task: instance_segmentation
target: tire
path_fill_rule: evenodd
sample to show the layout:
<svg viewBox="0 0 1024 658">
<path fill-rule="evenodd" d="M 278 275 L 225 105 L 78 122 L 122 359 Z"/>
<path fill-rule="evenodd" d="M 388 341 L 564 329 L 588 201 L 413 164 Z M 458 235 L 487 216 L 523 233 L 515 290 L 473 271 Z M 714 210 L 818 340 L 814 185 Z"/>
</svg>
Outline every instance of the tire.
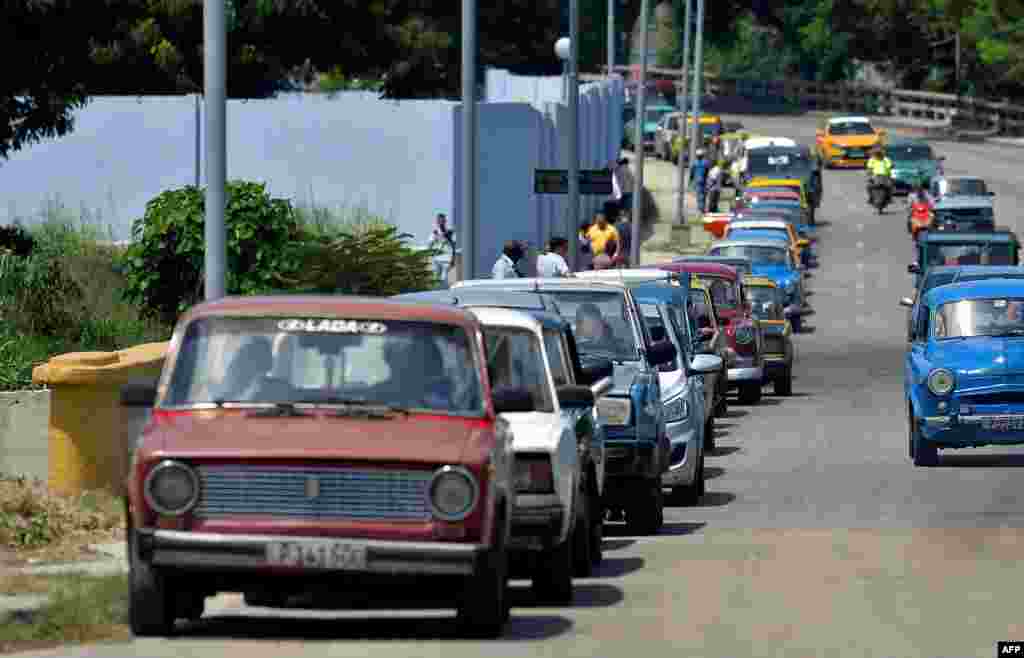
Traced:
<svg viewBox="0 0 1024 658">
<path fill-rule="evenodd" d="M 680 504 L 684 506 L 695 506 L 699 504 L 703 495 L 704 471 L 704 454 L 701 452 L 695 473 L 694 481 L 689 485 L 673 487 L 672 492 L 672 496 Z"/>
<path fill-rule="evenodd" d="M 151 564 L 142 559 L 138 543 L 138 533 L 129 528 L 129 624 L 134 637 L 167 637 L 172 635 L 174 630 L 176 598 L 175 592 L 165 576 Z"/>
<path fill-rule="evenodd" d="M 457 624 L 462 634 L 471 638 L 492 639 L 499 638 L 509 617 L 510 609 L 508 594 L 507 520 L 503 514 L 498 517 L 495 543 L 482 559 L 478 571 L 467 579 L 465 590 L 457 612 Z"/>
<path fill-rule="evenodd" d="M 645 481 L 637 492 L 634 500 L 626 512 L 626 521 L 627 531 L 633 534 L 642 535 L 653 535 L 658 533 L 664 522 L 664 498 L 660 476 L 652 481 Z"/>
<path fill-rule="evenodd" d="M 778 396 L 792 396 L 792 372 L 788 368 L 782 376 L 774 380 L 774 393 Z"/>
<path fill-rule="evenodd" d="M 571 604 L 573 597 L 572 577 L 574 568 L 573 550 L 574 546 L 573 535 L 571 535 L 559 545 L 546 551 L 539 556 L 532 580 L 533 590 L 538 601 L 555 605 L 567 605 Z"/>
<path fill-rule="evenodd" d="M 741 404 L 752 405 L 760 402 L 762 395 L 762 383 L 759 381 L 755 382 L 745 382 L 740 385 L 739 390 L 739 401 Z"/>
<path fill-rule="evenodd" d="M 580 502 L 579 509 L 571 536 L 573 547 L 573 576 L 579 578 L 589 577 L 593 573 L 592 548 L 591 500 L 585 483 L 582 483 L 577 495 Z"/>
<path fill-rule="evenodd" d="M 912 235 L 913 233 L 913 229 L 912 222 L 908 220 L 907 225 L 907 229 L 908 233 Z"/>
<path fill-rule="evenodd" d="M 715 451 L 714 422 L 715 416 L 713 412 L 706 420 L 704 426 L 704 451 Z"/>
<path fill-rule="evenodd" d="M 913 452 L 913 462 L 916 467 L 933 467 L 938 465 L 938 451 L 936 447 L 925 439 L 920 433 L 917 428 L 917 423 L 911 411 L 909 427 L 910 439 Z"/>
</svg>

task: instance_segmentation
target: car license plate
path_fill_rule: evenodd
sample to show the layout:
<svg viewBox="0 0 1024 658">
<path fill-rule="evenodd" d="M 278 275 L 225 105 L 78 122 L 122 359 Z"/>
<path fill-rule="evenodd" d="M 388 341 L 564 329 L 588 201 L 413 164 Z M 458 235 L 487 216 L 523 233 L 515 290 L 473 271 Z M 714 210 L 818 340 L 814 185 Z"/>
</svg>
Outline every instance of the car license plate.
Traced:
<svg viewBox="0 0 1024 658">
<path fill-rule="evenodd" d="M 982 419 L 982 428 L 987 430 L 998 431 L 1017 431 L 1024 430 L 1024 415 L 1017 415 L 1013 416 L 1004 416 L 985 418 Z"/>
<path fill-rule="evenodd" d="M 340 541 L 290 542 L 285 541 L 269 543 L 266 550 L 266 558 L 268 563 L 275 566 L 299 567 L 312 569 L 361 571 L 366 569 L 367 563 L 366 547 Z"/>
</svg>

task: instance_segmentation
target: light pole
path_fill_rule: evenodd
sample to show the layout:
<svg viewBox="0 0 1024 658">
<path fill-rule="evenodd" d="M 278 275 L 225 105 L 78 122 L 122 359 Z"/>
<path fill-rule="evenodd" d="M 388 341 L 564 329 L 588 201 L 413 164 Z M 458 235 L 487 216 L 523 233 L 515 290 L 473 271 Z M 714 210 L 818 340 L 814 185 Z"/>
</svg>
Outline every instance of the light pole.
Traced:
<svg viewBox="0 0 1024 658">
<path fill-rule="evenodd" d="M 477 270 L 477 209 L 476 205 L 477 189 L 477 128 L 476 77 L 476 61 L 477 11 L 476 0 L 462 0 L 462 86 L 461 145 L 460 236 L 462 245 L 461 280 L 473 279 Z"/>
<path fill-rule="evenodd" d="M 634 191 L 633 195 L 631 252 L 630 256 L 631 266 L 640 266 L 640 225 L 643 219 L 644 161 L 645 150 L 644 139 L 644 129 L 646 114 L 646 86 L 649 22 L 649 0 L 642 0 L 641 4 L 640 63 L 639 82 L 638 87 L 634 145 L 636 156 L 636 174 L 634 178 Z"/>
<path fill-rule="evenodd" d="M 695 28 L 695 54 L 692 108 L 693 125 L 690 146 L 690 163 L 695 162 L 698 140 L 702 135 L 700 123 L 700 107 L 701 85 L 703 77 L 703 32 L 704 6 L 705 0 L 697 0 L 697 16 Z M 698 215 L 703 214 L 703 208 L 696 209 Z"/>
<path fill-rule="evenodd" d="M 577 48 L 577 37 L 578 16 L 576 0 L 570 0 L 570 30 L 572 37 L 559 39 L 555 45 L 555 54 L 564 61 L 566 98 L 568 109 L 568 165 L 567 169 L 568 187 L 567 221 L 568 225 L 567 237 L 569 242 L 569 266 L 575 271 L 578 267 L 578 254 L 579 242 L 576 236 L 579 224 L 580 197 L 579 188 L 579 155 L 578 136 L 579 88 L 576 80 Z"/>
<path fill-rule="evenodd" d="M 615 22 L 615 7 L 617 0 L 608 0 L 607 5 L 608 9 L 607 32 L 607 77 L 613 76 L 615 61 Z"/>
<path fill-rule="evenodd" d="M 686 145 L 681 141 L 686 138 L 688 125 L 687 120 L 687 97 L 690 63 L 690 49 L 692 18 L 691 14 L 692 0 L 682 0 L 686 3 L 684 25 L 684 36 L 682 69 L 681 102 L 680 106 L 683 112 L 682 121 L 679 131 L 681 142 L 677 165 L 677 183 L 678 193 L 676 213 L 677 222 L 682 225 L 686 224 L 685 203 L 685 194 L 688 187 L 688 169 L 685 165 L 686 161 Z"/>
<path fill-rule="evenodd" d="M 569 60 L 571 53 L 570 39 L 567 37 L 562 37 L 556 41 L 554 49 L 556 56 L 562 61 L 561 95 L 562 103 L 568 106 L 569 100 L 569 86 L 568 82 L 569 72 Z"/>
<path fill-rule="evenodd" d="M 204 0 L 204 92 L 206 104 L 206 178 L 205 207 L 204 288 L 206 300 L 216 300 L 226 295 L 226 236 L 225 217 L 226 195 L 226 40 L 226 9 L 224 0 Z"/>
</svg>

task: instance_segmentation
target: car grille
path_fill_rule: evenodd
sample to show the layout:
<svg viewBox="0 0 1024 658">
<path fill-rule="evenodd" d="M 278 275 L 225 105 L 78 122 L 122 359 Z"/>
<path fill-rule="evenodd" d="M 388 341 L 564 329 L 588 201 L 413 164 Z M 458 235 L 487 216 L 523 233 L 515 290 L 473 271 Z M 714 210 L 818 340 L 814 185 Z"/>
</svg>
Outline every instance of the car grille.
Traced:
<svg viewBox="0 0 1024 658">
<path fill-rule="evenodd" d="M 991 405 L 1020 404 L 1024 404 L 1024 392 L 1016 392 L 1010 391 L 1008 392 L 973 395 L 967 395 L 960 398 L 961 404 L 974 406 Z"/>
<path fill-rule="evenodd" d="M 428 494 L 432 471 L 414 471 L 299 467 L 211 466 L 197 468 L 202 495 L 194 513 L 199 519 L 253 514 L 299 518 L 425 520 L 431 516 Z"/>
<path fill-rule="evenodd" d="M 766 353 L 775 354 L 783 354 L 785 351 L 785 340 L 782 336 L 769 335 L 764 336 L 764 348 Z"/>
</svg>

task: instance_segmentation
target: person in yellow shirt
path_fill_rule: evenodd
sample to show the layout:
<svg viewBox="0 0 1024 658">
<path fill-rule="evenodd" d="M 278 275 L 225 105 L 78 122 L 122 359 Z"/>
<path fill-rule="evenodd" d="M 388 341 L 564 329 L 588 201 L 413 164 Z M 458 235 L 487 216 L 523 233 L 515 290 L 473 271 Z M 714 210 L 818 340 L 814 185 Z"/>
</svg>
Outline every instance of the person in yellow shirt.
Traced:
<svg viewBox="0 0 1024 658">
<path fill-rule="evenodd" d="M 589 239 L 592 253 L 595 258 L 599 255 L 604 254 L 606 250 L 606 245 L 610 239 L 618 243 L 620 242 L 619 235 L 617 229 L 609 223 L 605 214 L 600 212 L 595 215 L 595 222 L 589 229 L 587 233 L 587 238 Z"/>
<path fill-rule="evenodd" d="M 872 151 L 870 159 L 866 162 L 868 200 L 870 204 L 870 191 L 873 184 L 880 183 L 889 186 L 891 185 L 891 177 L 893 165 L 891 160 L 885 155 L 881 147 L 875 147 Z"/>
</svg>

